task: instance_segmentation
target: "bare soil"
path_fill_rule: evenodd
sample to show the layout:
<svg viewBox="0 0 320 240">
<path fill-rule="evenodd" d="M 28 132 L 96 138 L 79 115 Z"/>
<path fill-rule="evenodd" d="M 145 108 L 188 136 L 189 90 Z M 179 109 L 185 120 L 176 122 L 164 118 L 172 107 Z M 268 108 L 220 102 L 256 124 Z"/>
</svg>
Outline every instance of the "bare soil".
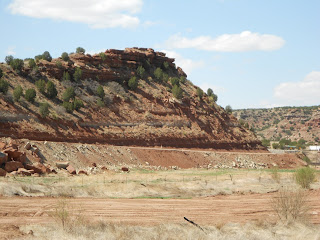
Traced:
<svg viewBox="0 0 320 240">
<path fill-rule="evenodd" d="M 166 223 L 185 223 L 184 216 L 201 225 L 214 225 L 223 224 L 229 222 L 243 223 L 255 221 L 274 221 L 275 215 L 271 208 L 270 199 L 277 193 L 267 193 L 269 194 L 223 195 L 212 197 L 188 199 L 111 199 L 85 198 L 67 199 L 69 209 L 70 213 L 79 214 L 91 222 L 102 220 L 105 221 L 119 223 L 127 223 L 137 225 L 152 225 Z M 51 215 L 61 198 L 34 198 L 12 197 L 11 198 L 1 197 L 0 202 L 1 207 L 0 220 L 1 231 L 0 238 L 5 239 L 5 237 L 19 236 L 17 226 L 28 224 L 43 224 L 55 222 Z M 311 190 L 309 196 L 309 203 L 312 209 L 311 216 L 311 222 L 315 224 L 320 224 L 320 205 L 318 205 L 320 190 Z"/>
</svg>

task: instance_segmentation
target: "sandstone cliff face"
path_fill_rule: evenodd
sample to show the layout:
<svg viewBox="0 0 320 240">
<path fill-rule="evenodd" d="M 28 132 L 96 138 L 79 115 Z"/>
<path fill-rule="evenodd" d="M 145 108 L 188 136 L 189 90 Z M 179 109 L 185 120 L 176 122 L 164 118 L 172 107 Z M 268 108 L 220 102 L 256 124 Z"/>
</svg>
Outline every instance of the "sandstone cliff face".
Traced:
<svg viewBox="0 0 320 240">
<path fill-rule="evenodd" d="M 252 132 L 240 126 L 236 118 L 212 101 L 205 95 L 201 100 L 195 95 L 197 87 L 187 80 L 180 83 L 184 96 L 181 100 L 175 99 L 171 92 L 172 85 L 168 82 L 159 83 L 153 75 L 155 68 L 161 68 L 170 77 L 187 77 L 181 68 L 175 66 L 174 59 L 167 58 L 164 53 L 156 52 L 152 49 L 128 48 L 124 50 L 107 50 L 102 58 L 98 53 L 97 55 L 71 54 L 68 63 L 57 58 L 50 62 L 42 60 L 37 64 L 41 78 L 53 81 L 58 88 L 58 95 L 56 99 L 50 100 L 38 91 L 35 104 L 30 104 L 23 99 L 19 102 L 11 102 L 10 97 L 15 86 L 22 85 L 24 89 L 35 88 L 34 83 L 35 79 L 31 75 L 31 69 L 24 69 L 24 77 L 17 75 L 6 66 L 0 65 L 11 84 L 8 95 L 0 95 L 0 136 L 8 136 L 16 138 L 25 138 L 37 140 L 45 140 L 94 143 L 98 142 L 119 145 L 160 146 L 225 149 L 261 149 L 260 142 Z M 84 108 L 71 114 L 65 112 L 61 104 L 62 95 L 65 89 L 70 86 L 74 86 L 77 95 L 84 103 Z M 136 71 L 139 66 L 143 66 L 147 70 L 144 78 L 139 80 L 138 88 L 133 91 L 128 89 L 127 84 L 130 77 L 137 76 Z M 82 70 L 82 80 L 78 82 L 66 81 L 61 80 L 64 72 L 74 73 L 76 66 Z M 44 119 L 39 116 L 39 103 L 45 101 L 50 104 L 50 115 Z M 106 95 L 103 100 L 103 105 L 98 106 L 99 99 L 96 95 L 96 90 L 99 85 L 103 86 Z"/>
</svg>

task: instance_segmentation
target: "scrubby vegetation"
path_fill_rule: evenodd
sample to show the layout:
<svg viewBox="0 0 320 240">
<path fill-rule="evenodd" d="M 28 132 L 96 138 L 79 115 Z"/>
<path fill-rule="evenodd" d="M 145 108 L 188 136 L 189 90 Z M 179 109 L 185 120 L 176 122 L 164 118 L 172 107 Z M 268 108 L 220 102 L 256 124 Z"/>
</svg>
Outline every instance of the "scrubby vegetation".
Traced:
<svg viewBox="0 0 320 240">
<path fill-rule="evenodd" d="M 36 91 L 35 90 L 31 88 L 32 89 L 27 89 L 25 93 L 25 98 L 28 102 L 33 103 L 34 103 L 36 95 Z"/>
<path fill-rule="evenodd" d="M 296 182 L 303 188 L 307 188 L 308 189 L 310 188 L 310 184 L 314 182 L 316 177 L 315 172 L 315 170 L 309 167 L 306 167 L 298 169 L 295 175 Z"/>
</svg>

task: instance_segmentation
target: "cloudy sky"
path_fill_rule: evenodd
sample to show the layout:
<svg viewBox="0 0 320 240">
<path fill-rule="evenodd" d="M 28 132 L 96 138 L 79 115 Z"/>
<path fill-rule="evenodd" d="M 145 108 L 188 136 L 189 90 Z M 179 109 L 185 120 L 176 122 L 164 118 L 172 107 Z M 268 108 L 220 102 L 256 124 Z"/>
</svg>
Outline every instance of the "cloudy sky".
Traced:
<svg viewBox="0 0 320 240">
<path fill-rule="evenodd" d="M 320 105 L 320 0 L 196 0 L 76 0 L 0 0 L 0 61 L 4 61 L 5 56 L 10 55 L 20 58 L 33 57 L 46 51 L 50 52 L 53 57 L 59 57 L 63 51 L 72 52 L 79 46 L 84 47 L 89 53 L 100 52 L 109 48 L 123 49 L 127 47 L 149 47 L 166 52 L 168 56 L 176 58 L 176 63 L 184 69 L 191 81 L 205 90 L 210 86 L 218 96 L 218 104 L 224 107 L 229 104 L 234 108 L 254 108 L 263 107 Z"/>
</svg>

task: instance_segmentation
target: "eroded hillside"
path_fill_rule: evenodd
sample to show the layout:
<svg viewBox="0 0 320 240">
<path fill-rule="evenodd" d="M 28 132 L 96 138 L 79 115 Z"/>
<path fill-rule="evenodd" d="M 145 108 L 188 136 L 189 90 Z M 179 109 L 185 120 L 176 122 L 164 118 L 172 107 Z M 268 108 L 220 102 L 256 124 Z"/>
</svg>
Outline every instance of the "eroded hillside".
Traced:
<svg viewBox="0 0 320 240">
<path fill-rule="evenodd" d="M 123 50 L 108 50 L 104 53 L 93 55 L 78 53 L 69 55 L 67 61 L 60 58 L 49 61 L 43 60 L 36 61 L 35 66 L 29 66 L 29 60 L 24 60 L 24 66 L 20 71 L 16 71 L 6 63 L 0 64 L 3 74 L 2 79 L 9 83 L 8 91 L 0 94 L 0 136 L 4 137 L 23 138 L 38 140 L 63 141 L 93 143 L 98 142 L 119 145 L 163 146 L 225 149 L 257 149 L 261 148 L 260 142 L 251 131 L 241 126 L 235 117 L 216 104 L 212 97 L 205 95 L 199 98 L 199 90 L 190 81 L 186 80 L 186 75 L 181 68 L 175 66 L 174 59 L 167 58 L 164 53 L 156 52 L 152 49 L 130 48 Z M 39 88 L 39 80 L 43 80 L 47 88 L 49 80 L 56 86 L 57 96 L 50 98 L 46 89 Z M 26 89 L 36 89 L 36 96 L 34 102 L 27 101 Z M 44 102 L 49 104 L 49 113 L 45 117 L 40 115 L 40 108 Z M 16 101 L 14 92 L 18 85 L 22 86 L 24 96 Z M 83 102 L 83 107 L 76 110 L 67 108 L 68 103 L 74 106 L 75 101 Z M 76 95 L 69 99 L 65 99 L 65 90 L 72 87 Z M 131 83 L 136 80 L 137 85 Z"/>
<path fill-rule="evenodd" d="M 252 128 L 257 134 L 260 139 L 279 140 L 284 138 L 293 141 L 298 141 L 302 139 L 306 141 L 310 144 L 315 144 L 319 143 L 320 133 L 320 109 L 318 105 L 313 107 L 283 107 L 268 109 L 249 109 L 235 110 L 233 114 L 245 125 L 248 123 L 249 128 Z"/>
</svg>

